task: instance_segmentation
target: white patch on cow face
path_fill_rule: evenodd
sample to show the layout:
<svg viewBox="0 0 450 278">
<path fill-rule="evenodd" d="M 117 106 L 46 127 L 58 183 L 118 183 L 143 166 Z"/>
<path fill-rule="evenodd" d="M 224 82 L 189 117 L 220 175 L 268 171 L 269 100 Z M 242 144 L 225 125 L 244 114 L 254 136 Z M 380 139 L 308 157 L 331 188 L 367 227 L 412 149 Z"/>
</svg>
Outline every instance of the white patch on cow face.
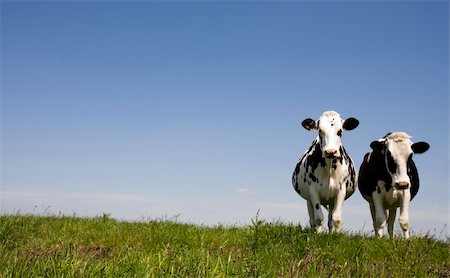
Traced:
<svg viewBox="0 0 450 278">
<path fill-rule="evenodd" d="M 409 137 L 406 133 L 396 133 L 392 134 L 386 138 L 385 160 L 388 172 L 392 179 L 392 186 L 397 189 L 405 189 L 409 188 L 410 184 L 410 180 L 408 174 L 407 168 L 408 160 L 411 159 L 413 152 L 411 148 L 412 143 Z"/>
<path fill-rule="evenodd" d="M 319 138 L 323 158 L 337 158 L 341 157 L 341 148 L 342 144 L 341 139 L 343 127 L 343 121 L 338 113 L 332 111 L 328 112 L 325 112 L 320 118 L 318 122 Z"/>
</svg>

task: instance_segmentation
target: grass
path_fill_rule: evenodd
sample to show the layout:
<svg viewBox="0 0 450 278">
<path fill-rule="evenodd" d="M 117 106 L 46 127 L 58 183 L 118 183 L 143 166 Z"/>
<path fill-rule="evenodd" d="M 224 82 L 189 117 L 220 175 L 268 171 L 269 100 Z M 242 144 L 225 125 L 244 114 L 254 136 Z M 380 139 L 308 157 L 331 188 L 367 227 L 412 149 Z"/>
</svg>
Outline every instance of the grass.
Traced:
<svg viewBox="0 0 450 278">
<path fill-rule="evenodd" d="M 294 224 L 270 223 L 255 218 L 249 227 L 227 227 L 223 226 L 209 227 L 154 220 L 146 222 L 120 222 L 105 215 L 95 218 L 18 215 L 0 215 L 0 277 L 206 277 L 450 277 L 449 252 L 449 242 L 439 241 L 431 237 L 391 240 L 387 238 L 376 238 L 359 235 L 333 234 L 318 234 Z"/>
</svg>

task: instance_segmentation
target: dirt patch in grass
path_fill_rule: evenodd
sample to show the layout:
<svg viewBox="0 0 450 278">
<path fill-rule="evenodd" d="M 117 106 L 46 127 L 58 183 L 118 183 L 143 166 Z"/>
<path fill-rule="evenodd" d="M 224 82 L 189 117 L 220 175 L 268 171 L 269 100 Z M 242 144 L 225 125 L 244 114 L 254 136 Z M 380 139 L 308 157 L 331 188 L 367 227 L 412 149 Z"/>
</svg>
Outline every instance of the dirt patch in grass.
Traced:
<svg viewBox="0 0 450 278">
<path fill-rule="evenodd" d="M 29 257 L 33 258 L 40 259 L 48 258 L 54 256 L 70 256 L 70 254 L 78 256 L 87 257 L 95 259 L 107 259 L 112 251 L 112 247 L 96 246 L 84 246 L 76 247 L 70 246 L 66 248 L 62 248 L 61 246 L 39 246 L 41 247 L 28 248 L 24 250 L 20 250 L 17 254 L 21 257 Z"/>
<path fill-rule="evenodd" d="M 20 250 L 18 254 L 20 258 L 21 257 L 30 257 L 39 259 L 48 257 L 54 254 L 55 252 L 55 248 L 51 247 L 40 247 L 31 249 L 24 250 Z"/>
<path fill-rule="evenodd" d="M 112 248 L 111 247 L 93 246 L 82 246 L 77 249 L 78 254 L 96 259 L 104 259 L 108 258 L 112 250 Z"/>
</svg>

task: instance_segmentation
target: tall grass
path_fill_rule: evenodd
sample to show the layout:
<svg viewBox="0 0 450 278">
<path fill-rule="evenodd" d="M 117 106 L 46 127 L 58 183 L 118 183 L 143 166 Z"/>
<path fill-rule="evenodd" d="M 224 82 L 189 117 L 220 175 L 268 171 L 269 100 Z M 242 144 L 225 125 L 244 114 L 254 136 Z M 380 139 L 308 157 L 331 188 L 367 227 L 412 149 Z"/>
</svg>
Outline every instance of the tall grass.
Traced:
<svg viewBox="0 0 450 278">
<path fill-rule="evenodd" d="M 252 225 L 240 228 L 224 226 L 209 227 L 154 220 L 145 222 L 120 222 L 105 215 L 95 218 L 89 218 L 18 215 L 0 215 L 0 277 L 204 277 L 410 277 L 450 277 L 449 262 L 449 242 L 438 241 L 431 237 L 395 240 L 337 233 L 331 234 L 318 234 L 293 224 L 271 223 L 255 218 Z"/>
</svg>

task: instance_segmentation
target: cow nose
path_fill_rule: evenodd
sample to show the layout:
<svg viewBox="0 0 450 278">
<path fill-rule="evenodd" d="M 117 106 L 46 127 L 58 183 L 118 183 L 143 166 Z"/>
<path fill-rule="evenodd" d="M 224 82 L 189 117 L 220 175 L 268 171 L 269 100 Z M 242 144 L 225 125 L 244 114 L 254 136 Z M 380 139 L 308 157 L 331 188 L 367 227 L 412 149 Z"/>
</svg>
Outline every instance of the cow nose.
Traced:
<svg viewBox="0 0 450 278">
<path fill-rule="evenodd" d="M 409 186 L 409 182 L 403 181 L 398 182 L 396 183 L 396 187 L 399 189 L 407 189 Z"/>
<path fill-rule="evenodd" d="M 327 158 L 335 158 L 337 157 L 337 153 L 338 153 L 336 149 L 329 149 L 324 151 Z"/>
</svg>

